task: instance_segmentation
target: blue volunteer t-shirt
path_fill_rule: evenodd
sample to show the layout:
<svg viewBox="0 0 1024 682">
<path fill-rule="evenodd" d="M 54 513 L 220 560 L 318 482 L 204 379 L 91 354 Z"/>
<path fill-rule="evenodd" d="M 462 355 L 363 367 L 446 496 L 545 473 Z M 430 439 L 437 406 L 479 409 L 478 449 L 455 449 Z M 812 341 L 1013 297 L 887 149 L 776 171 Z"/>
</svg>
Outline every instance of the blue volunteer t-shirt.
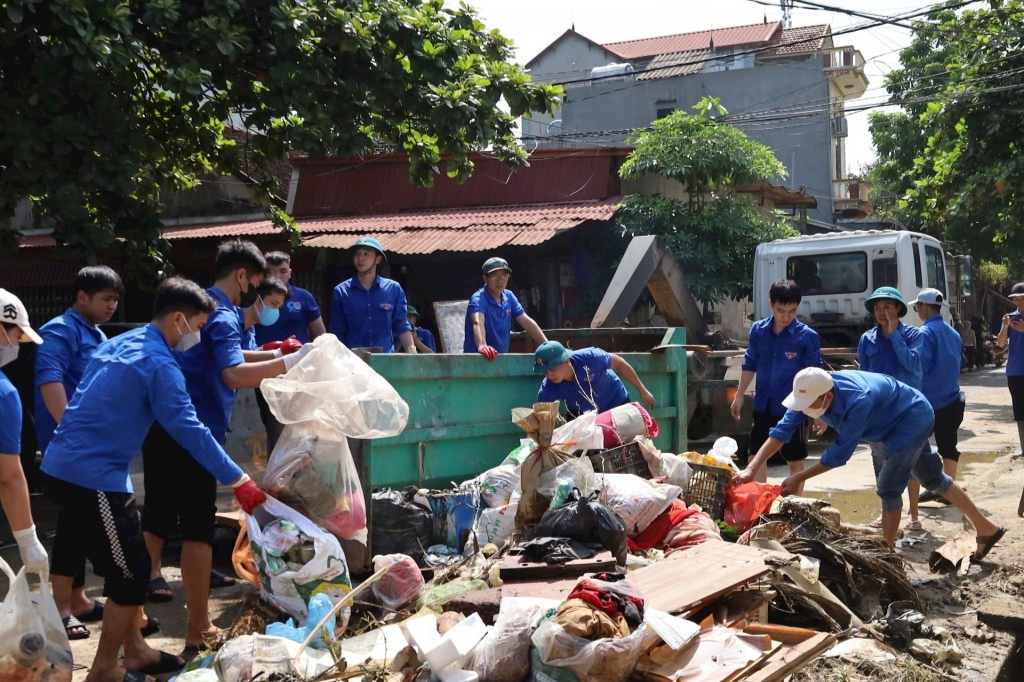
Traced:
<svg viewBox="0 0 1024 682">
<path fill-rule="evenodd" d="M 119 493 L 133 493 L 129 468 L 130 462 L 139 451 L 153 423 L 158 423 L 224 486 L 234 482 L 243 472 L 228 456 L 207 427 L 200 423 L 175 356 L 182 354 L 171 350 L 160 331 L 150 324 L 117 336 L 97 349 L 54 435 L 40 469 L 49 475 L 88 489 Z M 188 495 L 188 490 L 177 492 Z"/>
<path fill-rule="evenodd" d="M 921 389 L 922 369 L 920 351 L 921 344 L 920 329 L 900 322 L 898 328 L 887 338 L 880 333 L 877 326 L 865 332 L 860 338 L 857 353 L 860 370 L 883 374 L 894 378 L 916 389 Z"/>
<path fill-rule="evenodd" d="M 1006 376 L 1024 376 L 1024 333 L 1008 328 L 1008 345 L 1006 367 Z"/>
<path fill-rule="evenodd" d="M 886 444 L 886 456 L 907 455 L 905 449 L 931 430 L 934 419 L 934 413 L 926 398 L 917 390 L 886 375 L 861 371 L 840 371 L 832 374 L 834 385 L 834 401 L 821 419 L 836 430 L 837 437 L 820 458 L 820 463 L 825 466 L 835 468 L 846 464 L 860 442 Z M 789 409 L 785 416 L 769 433 L 770 437 L 787 443 L 805 421 L 805 414 Z"/>
<path fill-rule="evenodd" d="M 628 393 L 622 381 L 611 368 L 611 355 L 600 348 L 585 348 L 573 352 L 570 362 L 575 372 L 575 379 L 554 383 L 545 378 L 542 383 L 538 392 L 538 402 L 564 401 L 568 412 L 576 414 L 595 409 L 601 413 L 629 402 Z"/>
<path fill-rule="evenodd" d="M 502 290 L 502 299 L 500 303 L 483 287 L 471 296 L 466 315 L 464 353 L 474 353 L 478 352 L 473 333 L 472 314 L 477 313 L 484 313 L 486 338 L 487 343 L 500 353 L 507 353 L 509 349 L 512 321 L 525 314 L 525 310 L 512 292 L 507 290 Z"/>
<path fill-rule="evenodd" d="M 934 409 L 944 408 L 960 400 L 960 390 L 958 383 L 961 360 L 962 342 L 959 334 L 942 318 L 941 314 L 936 314 L 927 320 L 921 330 L 921 349 L 922 375 L 921 391 Z"/>
<path fill-rule="evenodd" d="M 23 417 L 22 406 L 18 392 L 7 376 L 0 371 L 0 455 L 20 455 L 21 449 L 21 432 Z"/>
<path fill-rule="evenodd" d="M 237 308 L 230 300 L 225 293 L 215 286 L 206 290 L 218 304 L 216 310 L 209 315 L 206 323 L 201 330 L 201 343 L 184 353 L 173 353 L 185 378 L 185 383 L 199 419 L 221 444 L 225 441 L 237 390 L 228 387 L 221 376 L 221 370 L 244 363 L 242 352 L 243 333 Z"/>
<path fill-rule="evenodd" d="M 288 288 L 291 294 L 280 310 L 280 315 L 276 323 L 268 326 L 256 325 L 255 340 L 257 347 L 261 347 L 265 344 L 274 341 L 281 341 L 293 336 L 303 343 L 307 343 L 309 339 L 308 326 L 321 317 L 321 312 L 313 295 L 309 291 L 288 284 Z"/>
<path fill-rule="evenodd" d="M 819 338 L 817 333 L 806 325 L 795 319 L 778 335 L 773 332 L 774 316 L 753 324 L 750 329 L 748 348 L 745 354 L 742 370 L 756 372 L 754 410 L 760 412 L 766 412 L 774 416 L 780 416 L 787 411 L 782 405 L 782 401 L 791 392 L 795 375 L 801 370 L 808 367 L 820 367 L 822 363 Z"/>
<path fill-rule="evenodd" d="M 89 362 L 98 346 L 108 339 L 98 327 L 92 325 L 77 311 L 69 308 L 65 313 L 54 318 L 42 326 L 38 331 L 44 342 L 36 349 L 33 415 L 39 447 L 44 456 L 57 424 L 44 402 L 39 387 L 48 383 L 63 383 L 67 402 L 71 400 Z"/>
<path fill-rule="evenodd" d="M 419 326 L 416 330 L 417 336 L 422 343 L 433 351 L 437 351 L 436 343 L 433 334 L 428 330 Z"/>
<path fill-rule="evenodd" d="M 393 338 L 407 331 L 411 332 L 412 328 L 407 319 L 407 300 L 401 286 L 395 281 L 378 276 L 369 289 L 364 288 L 355 277 L 341 283 L 333 290 L 330 310 L 329 331 L 337 336 L 346 347 L 353 348 L 380 347 L 387 353 L 395 352 Z"/>
</svg>

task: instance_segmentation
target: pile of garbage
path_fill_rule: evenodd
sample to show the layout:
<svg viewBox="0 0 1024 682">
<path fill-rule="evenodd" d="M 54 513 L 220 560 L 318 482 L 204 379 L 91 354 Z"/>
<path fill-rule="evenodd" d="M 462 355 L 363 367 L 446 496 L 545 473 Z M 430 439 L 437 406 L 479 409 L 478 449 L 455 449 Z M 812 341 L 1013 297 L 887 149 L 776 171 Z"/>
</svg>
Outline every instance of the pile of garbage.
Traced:
<svg viewBox="0 0 1024 682">
<path fill-rule="evenodd" d="M 721 438 L 709 452 L 672 454 L 654 447 L 658 425 L 638 403 L 561 423 L 556 402 L 513 410 L 512 419 L 524 436 L 498 465 L 444 490 L 372 490 L 368 507 L 346 439 L 392 436 L 404 429 L 409 409 L 389 384 L 329 336 L 288 375 L 262 384 L 272 410 L 287 427 L 269 462 L 263 486 L 272 498 L 246 521 L 249 544 L 236 547 L 236 564 L 247 569 L 263 598 L 291 619 L 228 642 L 217 654 L 193 662 L 177 682 L 242 682 L 261 674 L 270 680 L 366 677 L 391 682 L 438 679 L 444 682 L 621 682 L 633 676 L 655 681 L 782 680 L 856 630 L 881 640 L 903 632 L 908 610 L 921 608 L 900 562 L 877 537 L 843 528 L 836 512 L 813 500 L 777 501 L 782 489 L 757 482 L 733 486 L 735 441 Z M 354 588 L 342 542 L 368 542 L 374 573 Z M 956 661 L 942 632 L 927 646 L 928 631 L 917 629 L 907 641 L 934 660 Z"/>
</svg>

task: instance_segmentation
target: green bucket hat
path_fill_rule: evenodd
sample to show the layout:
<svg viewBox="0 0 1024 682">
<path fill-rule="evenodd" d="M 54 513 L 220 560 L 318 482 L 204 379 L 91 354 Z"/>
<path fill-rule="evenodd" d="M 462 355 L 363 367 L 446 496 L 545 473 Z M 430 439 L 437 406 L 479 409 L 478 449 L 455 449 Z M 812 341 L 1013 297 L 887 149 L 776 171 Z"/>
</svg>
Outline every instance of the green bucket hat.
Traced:
<svg viewBox="0 0 1024 682">
<path fill-rule="evenodd" d="M 411 305 L 407 305 L 407 316 L 413 315 L 412 316 L 420 317 L 420 315 L 415 307 Z"/>
<path fill-rule="evenodd" d="M 551 370 L 572 358 L 572 351 L 568 350 L 560 343 L 556 341 L 548 341 L 541 344 L 535 351 L 535 364 L 533 369 L 534 373 L 539 375 Z"/>
<path fill-rule="evenodd" d="M 895 287 L 884 286 L 876 289 L 871 296 L 865 302 L 865 307 L 869 313 L 874 314 L 873 304 L 878 301 L 885 300 L 894 300 L 899 304 L 900 308 L 899 317 L 903 317 L 907 314 L 908 308 L 900 292 Z"/>
</svg>

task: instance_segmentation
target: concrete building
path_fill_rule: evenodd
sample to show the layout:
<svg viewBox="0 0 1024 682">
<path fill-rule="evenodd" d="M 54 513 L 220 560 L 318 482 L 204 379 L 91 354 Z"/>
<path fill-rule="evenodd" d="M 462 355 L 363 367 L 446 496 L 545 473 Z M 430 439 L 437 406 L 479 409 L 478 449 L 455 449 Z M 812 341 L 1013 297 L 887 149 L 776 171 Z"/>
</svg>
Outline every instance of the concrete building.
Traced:
<svg viewBox="0 0 1024 682">
<path fill-rule="evenodd" d="M 866 216 L 871 208 L 859 182 L 848 173 L 845 149 L 846 127 L 845 103 L 864 94 L 868 84 L 860 52 L 850 46 L 834 46 L 828 24 L 785 29 L 779 21 L 605 44 L 599 44 L 570 29 L 526 64 L 535 81 L 563 84 L 566 94 L 556 117 L 537 115 L 523 121 L 523 137 L 542 146 L 569 147 L 622 146 L 631 132 L 677 110 L 689 111 L 703 97 L 716 97 L 730 113 L 721 119 L 740 128 L 751 138 L 769 146 L 788 171 L 788 178 L 772 180 L 816 198 L 818 207 L 808 212 L 809 219 L 829 223 Z"/>
</svg>

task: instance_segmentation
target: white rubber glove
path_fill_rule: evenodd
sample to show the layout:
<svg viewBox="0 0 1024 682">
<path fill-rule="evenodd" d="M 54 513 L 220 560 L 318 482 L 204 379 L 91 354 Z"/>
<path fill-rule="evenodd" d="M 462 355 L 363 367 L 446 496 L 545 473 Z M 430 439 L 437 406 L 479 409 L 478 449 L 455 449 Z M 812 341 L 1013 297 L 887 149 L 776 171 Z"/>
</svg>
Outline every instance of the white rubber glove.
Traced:
<svg viewBox="0 0 1024 682">
<path fill-rule="evenodd" d="M 12 532 L 18 545 L 23 564 L 27 573 L 37 573 L 43 581 L 48 581 L 49 562 L 47 552 L 37 537 L 35 525 L 22 530 Z"/>
<path fill-rule="evenodd" d="M 315 347 L 311 344 L 306 344 L 293 353 L 286 355 L 282 358 L 286 368 L 286 372 L 291 370 L 299 361 L 311 352 Z"/>
</svg>

